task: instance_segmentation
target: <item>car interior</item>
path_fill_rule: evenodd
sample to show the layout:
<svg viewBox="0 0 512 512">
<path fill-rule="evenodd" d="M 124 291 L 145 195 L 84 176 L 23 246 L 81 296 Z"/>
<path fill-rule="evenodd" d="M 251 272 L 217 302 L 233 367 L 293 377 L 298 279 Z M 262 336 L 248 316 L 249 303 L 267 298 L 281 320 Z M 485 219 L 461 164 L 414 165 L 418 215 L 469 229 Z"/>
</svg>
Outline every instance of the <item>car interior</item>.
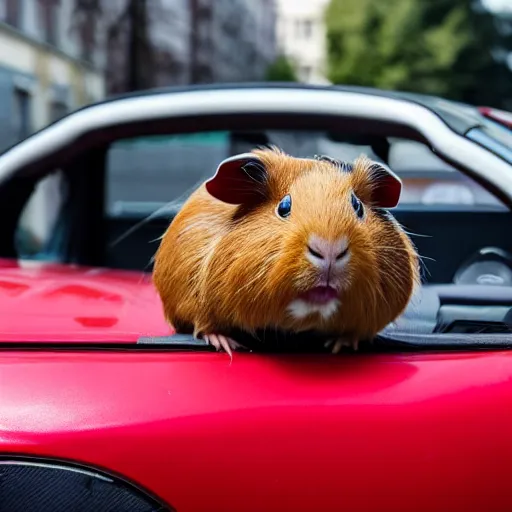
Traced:
<svg viewBox="0 0 512 512">
<path fill-rule="evenodd" d="M 422 135 L 408 127 L 374 121 L 321 117 L 299 118 L 292 116 L 255 116 L 196 119 L 176 119 L 163 122 L 111 128 L 108 132 L 92 132 L 78 140 L 73 147 L 28 167 L 0 186 L 1 206 L 3 217 L 0 257 L 30 259 L 149 272 L 159 239 L 190 192 L 213 173 L 219 162 L 228 156 L 271 144 L 277 145 L 294 156 L 311 157 L 322 154 L 343 160 L 352 160 L 362 152 L 387 164 L 404 180 L 400 205 L 391 212 L 410 235 L 422 259 L 422 286 L 402 317 L 383 331 L 383 338 L 401 346 L 446 346 L 500 344 L 508 345 L 512 324 L 512 237 L 508 236 L 512 222 L 512 212 L 497 191 L 475 181 L 433 152 Z"/>
</svg>

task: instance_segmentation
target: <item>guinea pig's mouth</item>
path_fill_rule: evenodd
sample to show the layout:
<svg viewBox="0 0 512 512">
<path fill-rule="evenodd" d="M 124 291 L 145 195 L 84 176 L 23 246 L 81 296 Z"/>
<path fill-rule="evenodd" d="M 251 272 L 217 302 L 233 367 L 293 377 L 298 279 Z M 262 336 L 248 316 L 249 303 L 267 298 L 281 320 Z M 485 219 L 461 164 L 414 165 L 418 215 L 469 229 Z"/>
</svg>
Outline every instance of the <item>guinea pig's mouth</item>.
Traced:
<svg viewBox="0 0 512 512">
<path fill-rule="evenodd" d="M 328 303 L 334 300 L 338 299 L 338 291 L 334 288 L 328 285 L 321 286 L 317 286 L 308 290 L 300 295 L 300 299 L 310 303 L 319 304 L 323 305 Z"/>
</svg>

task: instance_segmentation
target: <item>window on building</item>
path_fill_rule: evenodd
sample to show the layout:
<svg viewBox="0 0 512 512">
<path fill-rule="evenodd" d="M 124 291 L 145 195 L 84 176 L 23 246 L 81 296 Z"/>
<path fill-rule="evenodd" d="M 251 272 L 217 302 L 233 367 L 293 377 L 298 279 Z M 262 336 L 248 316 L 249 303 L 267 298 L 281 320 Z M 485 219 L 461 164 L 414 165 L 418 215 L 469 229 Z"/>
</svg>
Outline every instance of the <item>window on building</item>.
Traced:
<svg viewBox="0 0 512 512">
<path fill-rule="evenodd" d="M 42 31 L 43 39 L 48 43 L 54 45 L 58 45 L 59 41 L 59 21 L 61 2 L 60 0 L 39 0 L 38 4 L 40 12 L 40 21 L 42 25 Z"/>
<path fill-rule="evenodd" d="M 93 13 L 87 12 L 84 17 L 80 26 L 81 54 L 82 59 L 88 61 L 92 61 L 95 47 L 95 39 L 96 35 L 95 28 L 95 17 Z"/>
<path fill-rule="evenodd" d="M 20 0 L 5 0 L 5 21 L 9 24 L 15 27 L 20 27 L 21 17 Z"/>
<path fill-rule="evenodd" d="M 305 39 L 309 39 L 312 35 L 313 29 L 313 24 L 311 20 L 304 20 L 303 23 L 303 36 Z"/>
<path fill-rule="evenodd" d="M 14 99 L 12 123 L 18 140 L 21 140 L 25 138 L 30 134 L 31 128 L 31 119 L 30 110 L 31 98 L 29 92 L 23 89 L 16 87 L 14 90 L 13 101 Z"/>
<path fill-rule="evenodd" d="M 306 19 L 300 19 L 295 21 L 295 33 L 297 38 L 302 39 L 307 39 L 311 38 L 313 31 L 313 24 L 312 20 Z"/>
<path fill-rule="evenodd" d="M 66 103 L 62 101 L 52 101 L 50 108 L 50 122 L 54 122 L 60 119 L 66 115 L 68 111 L 68 107 Z"/>
<path fill-rule="evenodd" d="M 301 34 L 302 34 L 301 30 L 302 22 L 301 20 L 296 20 L 295 23 L 295 34 L 296 38 L 301 38 Z"/>
<path fill-rule="evenodd" d="M 311 66 L 305 65 L 306 66 L 302 66 L 300 69 L 301 78 L 306 82 L 311 80 L 312 76 L 312 71 L 313 71 Z"/>
</svg>

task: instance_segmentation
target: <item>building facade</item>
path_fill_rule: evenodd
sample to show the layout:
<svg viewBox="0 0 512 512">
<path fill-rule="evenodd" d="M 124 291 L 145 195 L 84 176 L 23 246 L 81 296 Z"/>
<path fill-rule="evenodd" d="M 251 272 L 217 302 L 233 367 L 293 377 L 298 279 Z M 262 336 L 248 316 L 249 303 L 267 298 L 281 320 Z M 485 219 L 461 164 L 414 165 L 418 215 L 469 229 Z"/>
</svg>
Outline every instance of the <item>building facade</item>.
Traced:
<svg viewBox="0 0 512 512">
<path fill-rule="evenodd" d="M 326 33 L 324 19 L 324 13 L 329 0 L 277 0 L 277 35 L 279 52 L 289 58 L 295 65 L 299 79 L 303 82 L 324 84 L 328 83 L 326 76 Z"/>
<path fill-rule="evenodd" d="M 0 0 L 0 127 L 0 150 L 11 145 L 77 107 L 103 97 L 105 91 L 102 69 L 104 65 L 104 53 L 87 55 L 80 42 L 80 33 L 73 30 L 74 1 L 46 0 Z"/>
<path fill-rule="evenodd" d="M 80 106 L 103 98 L 105 94 L 104 66 L 106 56 L 100 45 L 95 47 L 85 44 L 83 29 L 87 25 L 80 24 L 75 12 L 76 0 L 0 0 L 0 152 L 10 146 Z M 49 236 L 59 208 L 61 177 L 57 169 L 55 174 L 51 175 L 40 182 L 22 214 L 18 232 L 19 240 L 31 239 L 41 244 Z M 94 27 L 96 36 L 101 39 L 101 25 Z M 31 228 L 29 233 L 26 226 Z"/>
<path fill-rule="evenodd" d="M 189 0 L 160 0 L 159 5 L 154 3 L 149 16 L 151 38 L 151 42 L 155 50 L 155 72 L 154 85 L 158 87 L 171 84 L 182 85 L 189 83 L 189 68 L 188 64 L 190 57 L 191 20 L 189 4 Z"/>
<path fill-rule="evenodd" d="M 189 81 L 193 83 L 258 81 L 264 79 L 267 68 L 276 56 L 276 9 L 275 0 L 188 0 L 190 20 L 190 38 Z"/>
<path fill-rule="evenodd" d="M 200 83 L 253 81 L 264 79 L 267 68 L 276 56 L 276 11 L 275 0 L 140 0 L 139 7 L 144 18 L 137 17 L 137 26 L 146 25 L 144 32 L 151 48 L 141 49 L 146 52 L 144 75 L 140 77 L 146 87 Z M 113 35 L 108 46 L 109 65 L 108 74 L 109 91 L 117 93 L 125 90 L 131 65 L 129 52 L 133 18 L 122 14 L 130 11 L 131 0 L 103 0 L 103 14 L 108 26 L 117 30 L 108 30 Z"/>
</svg>

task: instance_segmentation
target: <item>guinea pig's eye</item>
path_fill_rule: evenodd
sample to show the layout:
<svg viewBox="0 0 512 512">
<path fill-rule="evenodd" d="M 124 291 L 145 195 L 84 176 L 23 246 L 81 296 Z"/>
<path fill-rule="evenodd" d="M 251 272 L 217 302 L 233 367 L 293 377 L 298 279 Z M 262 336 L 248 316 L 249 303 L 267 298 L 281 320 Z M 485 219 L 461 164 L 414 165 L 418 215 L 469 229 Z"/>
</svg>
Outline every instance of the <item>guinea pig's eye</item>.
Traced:
<svg viewBox="0 0 512 512">
<path fill-rule="evenodd" d="M 351 196 L 351 200 L 352 206 L 358 218 L 362 219 L 364 215 L 364 207 L 361 201 L 356 197 L 354 193 L 352 193 Z"/>
<path fill-rule="evenodd" d="M 291 197 L 290 195 L 286 195 L 280 202 L 277 208 L 277 213 L 281 218 L 285 218 L 289 216 L 291 212 L 291 203 L 292 205 Z"/>
</svg>

